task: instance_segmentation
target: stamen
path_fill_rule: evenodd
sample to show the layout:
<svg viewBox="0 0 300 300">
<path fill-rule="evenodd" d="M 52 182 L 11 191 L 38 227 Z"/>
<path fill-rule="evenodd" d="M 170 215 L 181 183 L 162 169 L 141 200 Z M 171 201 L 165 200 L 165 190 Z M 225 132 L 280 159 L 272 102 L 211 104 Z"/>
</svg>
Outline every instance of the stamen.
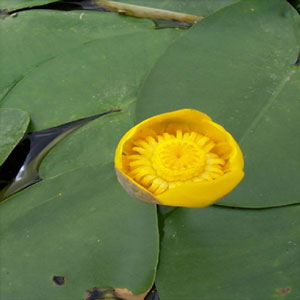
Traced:
<svg viewBox="0 0 300 300">
<path fill-rule="evenodd" d="M 131 151 L 126 156 L 128 160 L 129 168 L 129 175 L 153 194 L 160 194 L 168 190 L 188 182 L 197 182 L 214 180 L 224 174 L 225 170 L 226 160 L 223 155 L 228 153 L 228 149 L 222 144 L 217 144 L 208 137 L 194 131 L 188 131 L 176 130 L 175 135 L 169 132 L 165 132 L 160 135 L 155 136 L 148 136 L 142 139 L 135 141 Z"/>
<path fill-rule="evenodd" d="M 144 158 L 138 160 L 134 160 L 134 161 L 129 163 L 129 166 L 132 167 L 139 166 L 143 165 L 144 166 L 148 165 L 151 166 L 151 162 L 148 160 Z"/>
<path fill-rule="evenodd" d="M 203 136 L 199 139 L 198 144 L 198 145 L 202 147 L 203 145 L 204 147 L 204 143 L 205 145 L 208 140 L 209 142 L 209 138 L 207 136 Z"/>
<path fill-rule="evenodd" d="M 215 143 L 211 141 L 207 143 L 203 148 L 205 152 L 210 152 L 210 151 L 215 145 Z"/>
<path fill-rule="evenodd" d="M 183 140 L 188 140 L 190 136 L 189 132 L 185 132 L 187 133 L 184 133 L 183 138 Z"/>
<path fill-rule="evenodd" d="M 144 154 L 146 151 L 146 149 L 139 147 L 133 147 L 132 149 L 137 152 L 141 154 Z"/>
<path fill-rule="evenodd" d="M 182 131 L 181 130 L 177 130 L 176 133 L 176 138 L 178 139 L 182 139 Z"/>
<path fill-rule="evenodd" d="M 207 163 L 211 165 L 212 164 L 219 164 L 224 165 L 225 163 L 225 161 L 223 159 L 219 158 L 209 158 L 208 160 L 207 158 Z"/>
<path fill-rule="evenodd" d="M 155 146 L 157 143 L 155 139 L 151 136 L 148 136 L 146 139 L 146 140 L 151 146 Z"/>
<path fill-rule="evenodd" d="M 147 175 L 145 176 L 141 179 L 141 181 L 142 185 L 147 186 L 149 186 L 153 181 L 156 177 L 155 175 Z"/>
</svg>

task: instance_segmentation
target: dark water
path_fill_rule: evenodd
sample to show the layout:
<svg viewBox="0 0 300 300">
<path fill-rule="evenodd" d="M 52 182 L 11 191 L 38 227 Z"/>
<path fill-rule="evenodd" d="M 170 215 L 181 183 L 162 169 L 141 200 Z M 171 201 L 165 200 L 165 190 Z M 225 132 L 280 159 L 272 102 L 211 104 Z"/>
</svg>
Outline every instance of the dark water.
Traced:
<svg viewBox="0 0 300 300">
<path fill-rule="evenodd" d="M 107 112 L 71 122 L 55 127 L 44 130 L 26 134 L 0 168 L 0 201 L 29 186 L 42 180 L 38 172 L 40 164 L 50 150 L 65 137 L 89 122 L 107 114 L 119 111 L 120 110 L 113 110 Z M 4 18 L 8 15 L 16 14 L 25 11 L 39 9 L 49 9 L 62 11 L 85 10 L 93 10 L 101 12 L 109 12 L 108 10 L 97 7 L 92 0 L 66 0 L 44 5 L 25 8 L 9 12 L 0 9 L 0 17 Z M 187 29 L 193 25 L 173 21 L 157 20 L 153 20 L 157 29 L 172 28 L 178 28 Z M 144 300 L 159 300 L 159 297 L 155 286 L 154 285 Z M 287 0 L 296 10 L 300 13 L 300 0 Z M 54 279 L 58 285 L 63 284 L 62 279 L 58 275 Z M 91 294 L 89 300 L 98 299 L 98 294 L 95 292 Z M 295 63 L 296 67 L 300 65 L 300 54 Z"/>
<path fill-rule="evenodd" d="M 40 164 L 50 150 L 65 137 L 89 122 L 105 115 L 112 113 L 119 112 L 119 109 L 115 109 L 106 112 L 85 118 L 70 122 L 51 128 L 26 134 L 9 156 L 2 166 L 0 168 L 0 202 L 17 192 L 29 186 L 42 180 L 40 177 L 38 172 Z"/>
<path fill-rule="evenodd" d="M 36 132 L 27 133 L 15 148 L 0 168 L 0 201 L 5 199 L 23 189 L 42 180 L 39 174 L 39 167 L 42 161 L 51 149 L 65 137 L 89 122 L 107 114 L 121 111 L 119 110 L 112 110 L 107 112 L 71 122 L 62 125 Z M 97 7 L 92 0 L 72 1 L 67 0 L 39 6 L 24 8 L 9 12 L 0 9 L 0 17 L 4 18 L 9 15 L 17 14 L 24 11 L 40 9 L 49 9 L 62 11 L 85 10 L 93 10 L 101 12 L 109 12 L 108 10 Z M 192 25 L 173 21 L 157 20 L 153 20 L 156 29 L 173 28 L 180 28 L 184 29 L 188 28 Z M 155 285 L 154 285 L 147 295 L 145 300 L 160 300 Z M 63 277 L 57 276 L 53 279 L 58 286 L 64 283 Z M 90 294 L 89 300 L 98 299 L 98 293 Z"/>
<path fill-rule="evenodd" d="M 105 8 L 102 8 L 96 5 L 93 0 L 76 0 L 78 1 L 72 0 L 64 0 L 66 1 L 61 1 L 47 4 L 24 8 L 8 12 L 0 10 L 0 16 L 4 17 L 10 15 L 17 15 L 18 13 L 30 10 L 39 10 L 43 9 L 52 10 L 64 11 L 83 10 L 90 10 L 102 12 L 106 12 L 113 13 Z M 176 28 L 186 29 L 191 28 L 192 24 L 174 21 L 163 20 L 157 19 L 152 19 L 155 25 L 155 29 Z"/>
<path fill-rule="evenodd" d="M 49 9 L 62 11 L 83 10 L 92 10 L 102 12 L 112 12 L 104 8 L 97 6 L 93 0 L 63 0 L 61 1 L 47 4 L 24 8 L 15 10 L 8 13 L 6 11 L 0 10 L 0 16 L 15 14 L 19 12 L 30 10 L 41 9 Z M 153 19 L 157 29 L 170 28 L 175 28 L 173 27 L 185 29 L 190 28 L 192 24 L 183 23 L 174 21 L 169 21 Z M 300 0 L 285 0 L 296 9 L 300 15 Z"/>
<path fill-rule="evenodd" d="M 38 173 L 40 164 L 51 149 L 67 136 L 84 125 L 98 118 L 111 113 L 121 112 L 119 109 L 114 109 L 109 111 L 85 118 L 63 124 L 62 125 L 39 131 L 27 133 L 15 148 L 4 163 L 0 168 L 0 202 L 17 192 L 25 188 L 42 180 Z M 155 285 L 154 285 L 145 298 L 145 300 L 160 300 Z M 64 285 L 64 278 L 61 276 L 54 276 L 53 281 L 58 285 Z M 88 300 L 94 300 L 98 299 L 99 294 L 97 290 L 93 290 L 89 296 Z"/>
</svg>

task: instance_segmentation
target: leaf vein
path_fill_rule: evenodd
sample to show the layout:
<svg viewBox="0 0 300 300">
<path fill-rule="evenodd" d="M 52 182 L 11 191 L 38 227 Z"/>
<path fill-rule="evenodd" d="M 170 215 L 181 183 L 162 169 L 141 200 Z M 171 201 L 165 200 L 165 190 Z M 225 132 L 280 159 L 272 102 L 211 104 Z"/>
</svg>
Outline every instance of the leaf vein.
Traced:
<svg viewBox="0 0 300 300">
<path fill-rule="evenodd" d="M 277 98 L 280 94 L 284 88 L 286 84 L 290 81 L 291 77 L 296 73 L 296 70 L 291 70 L 281 81 L 277 87 L 273 92 L 272 95 L 267 102 L 251 123 L 250 125 L 244 133 L 239 140 L 239 143 L 242 144 L 249 133 L 250 133 L 256 128 L 263 117 L 269 110 L 275 102 Z"/>
</svg>

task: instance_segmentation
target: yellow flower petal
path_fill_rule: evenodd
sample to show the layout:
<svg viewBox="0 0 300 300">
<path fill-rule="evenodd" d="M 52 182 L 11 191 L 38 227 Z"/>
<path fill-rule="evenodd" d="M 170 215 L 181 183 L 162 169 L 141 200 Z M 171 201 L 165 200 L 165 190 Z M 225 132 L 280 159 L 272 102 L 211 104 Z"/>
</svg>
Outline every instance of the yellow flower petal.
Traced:
<svg viewBox="0 0 300 300">
<path fill-rule="evenodd" d="M 242 179 L 244 175 L 243 171 L 240 169 L 236 169 L 214 180 L 210 181 L 203 181 L 195 183 L 189 183 L 170 189 L 166 192 L 158 195 L 156 197 L 160 203 L 165 205 L 172 206 L 199 207 L 204 207 L 213 204 L 217 200 L 224 196 L 232 190 Z"/>
<path fill-rule="evenodd" d="M 128 131 L 122 138 L 117 147 L 115 157 L 115 166 L 119 180 L 126 190 L 135 197 L 141 200 L 172 206 L 203 207 L 211 204 L 229 192 L 239 183 L 243 176 L 243 157 L 239 147 L 231 135 L 221 126 L 215 123 L 205 114 L 192 109 L 184 109 L 155 116 L 140 123 Z"/>
</svg>

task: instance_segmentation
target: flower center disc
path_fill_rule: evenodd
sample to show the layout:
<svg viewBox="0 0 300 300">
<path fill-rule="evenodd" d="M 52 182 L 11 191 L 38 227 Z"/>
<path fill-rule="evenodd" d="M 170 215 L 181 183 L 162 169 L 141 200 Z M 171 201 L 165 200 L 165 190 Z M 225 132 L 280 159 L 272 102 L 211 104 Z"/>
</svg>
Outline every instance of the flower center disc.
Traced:
<svg viewBox="0 0 300 300">
<path fill-rule="evenodd" d="M 205 152 L 200 148 L 192 141 L 186 141 L 175 139 L 171 140 L 160 143 L 154 152 L 153 156 L 151 160 L 154 168 L 159 176 L 163 179 L 169 182 L 172 181 L 185 181 L 191 179 L 197 175 L 199 171 L 203 171 L 203 167 L 205 163 Z"/>
<path fill-rule="evenodd" d="M 168 189 L 173 188 L 184 183 L 189 182 L 207 181 L 212 180 L 224 174 L 224 168 L 225 160 L 221 158 L 215 153 L 210 151 L 215 147 L 215 143 L 208 137 L 192 131 L 183 133 L 181 130 L 177 130 L 175 134 L 164 133 L 155 137 L 149 136 L 135 141 L 130 154 L 126 156 L 129 166 L 128 175 L 155 195 L 162 193 Z"/>
</svg>

